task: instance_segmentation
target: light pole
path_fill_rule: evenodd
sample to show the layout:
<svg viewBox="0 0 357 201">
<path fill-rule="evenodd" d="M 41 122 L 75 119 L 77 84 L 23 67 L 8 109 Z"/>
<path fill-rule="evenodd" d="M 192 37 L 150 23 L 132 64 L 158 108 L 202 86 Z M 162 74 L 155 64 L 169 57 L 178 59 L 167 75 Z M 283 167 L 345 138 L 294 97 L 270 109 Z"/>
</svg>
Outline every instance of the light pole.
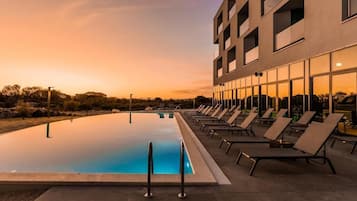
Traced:
<svg viewBox="0 0 357 201">
<path fill-rule="evenodd" d="M 132 100 L 133 94 L 130 94 L 129 106 L 129 110 L 131 113 L 132 109 Z"/>
<path fill-rule="evenodd" d="M 47 108 L 48 106 L 47 111 L 48 118 L 50 118 L 50 111 L 51 97 L 51 89 L 55 88 L 53 87 L 48 87 L 48 103 Z"/>
</svg>

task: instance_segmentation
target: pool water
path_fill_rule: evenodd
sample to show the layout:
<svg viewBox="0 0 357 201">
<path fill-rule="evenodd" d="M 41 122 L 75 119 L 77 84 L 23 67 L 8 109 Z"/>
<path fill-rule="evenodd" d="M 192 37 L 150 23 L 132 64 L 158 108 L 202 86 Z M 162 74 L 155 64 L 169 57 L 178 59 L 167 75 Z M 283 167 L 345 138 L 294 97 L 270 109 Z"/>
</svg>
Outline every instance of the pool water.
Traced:
<svg viewBox="0 0 357 201">
<path fill-rule="evenodd" d="M 63 121 L 37 126 L 21 130 L 0 135 L 0 172 L 52 173 L 85 173 L 90 174 L 101 173 L 108 174 L 112 173 L 117 174 L 147 174 L 147 153 L 149 141 L 153 142 L 154 174 L 179 174 L 180 166 L 180 151 L 181 133 L 175 118 L 173 115 L 152 113 L 120 113 L 115 114 L 95 116 Z M 186 152 L 185 152 L 185 174 L 192 174 L 192 168 Z"/>
</svg>

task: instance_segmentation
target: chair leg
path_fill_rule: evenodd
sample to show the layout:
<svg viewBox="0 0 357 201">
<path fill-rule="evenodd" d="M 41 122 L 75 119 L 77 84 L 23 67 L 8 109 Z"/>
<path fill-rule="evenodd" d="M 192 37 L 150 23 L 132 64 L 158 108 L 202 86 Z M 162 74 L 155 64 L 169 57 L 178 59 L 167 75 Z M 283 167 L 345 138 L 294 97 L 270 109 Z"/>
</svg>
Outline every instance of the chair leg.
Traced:
<svg viewBox="0 0 357 201">
<path fill-rule="evenodd" d="M 240 152 L 236 160 L 236 164 L 238 165 L 240 161 L 243 154 L 244 153 Z"/>
<path fill-rule="evenodd" d="M 252 176 L 253 176 L 255 169 L 259 161 L 259 159 L 252 160 L 253 162 L 252 167 L 251 167 L 249 175 Z"/>
<path fill-rule="evenodd" d="M 336 138 L 333 138 L 332 142 L 331 143 L 330 148 L 333 148 L 335 144 L 336 140 Z"/>
<path fill-rule="evenodd" d="M 333 174 L 336 174 L 336 171 L 330 159 L 329 158 L 325 158 L 325 159 L 329 165 L 331 170 Z"/>
<path fill-rule="evenodd" d="M 355 142 L 352 149 L 351 154 L 353 154 L 356 148 L 357 144 L 357 142 Z"/>
<path fill-rule="evenodd" d="M 226 152 L 224 153 L 228 154 L 233 144 L 231 142 L 227 142 L 228 146 L 227 145 Z"/>
<path fill-rule="evenodd" d="M 219 145 L 219 149 L 220 147 L 221 149 L 224 142 L 224 139 L 222 139 Z"/>
</svg>

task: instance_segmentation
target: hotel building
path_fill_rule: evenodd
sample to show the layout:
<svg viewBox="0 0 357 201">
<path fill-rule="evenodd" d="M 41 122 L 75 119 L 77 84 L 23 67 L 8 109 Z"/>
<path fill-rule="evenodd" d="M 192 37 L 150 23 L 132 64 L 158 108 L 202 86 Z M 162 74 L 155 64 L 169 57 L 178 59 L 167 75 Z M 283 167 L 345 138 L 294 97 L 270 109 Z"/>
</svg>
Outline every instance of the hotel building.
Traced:
<svg viewBox="0 0 357 201">
<path fill-rule="evenodd" d="M 357 80 L 357 0 L 224 0 L 214 18 L 214 43 L 216 47 L 213 72 L 214 80 L 213 94 L 214 102 L 222 103 L 226 107 L 233 105 L 241 105 L 243 109 L 258 107 L 261 113 L 269 107 L 278 110 L 282 108 L 288 108 L 290 117 L 299 117 L 304 111 L 312 110 L 317 112 L 316 118 L 322 119 L 328 114 L 334 112 L 343 112 L 349 121 L 357 124 L 356 108 Z"/>
</svg>

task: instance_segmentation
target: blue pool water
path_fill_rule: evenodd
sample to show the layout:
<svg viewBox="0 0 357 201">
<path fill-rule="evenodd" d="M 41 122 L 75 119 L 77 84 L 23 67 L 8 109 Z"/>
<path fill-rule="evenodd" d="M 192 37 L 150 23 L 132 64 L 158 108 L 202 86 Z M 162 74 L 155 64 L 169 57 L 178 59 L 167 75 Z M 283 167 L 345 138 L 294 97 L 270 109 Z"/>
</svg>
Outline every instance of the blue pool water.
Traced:
<svg viewBox="0 0 357 201">
<path fill-rule="evenodd" d="M 0 172 L 52 173 L 90 173 L 147 174 L 147 156 L 148 142 L 153 141 L 154 174 L 179 174 L 179 168 L 181 134 L 175 116 L 167 114 L 145 113 L 120 113 L 115 114 L 95 116 L 57 122 L 33 127 L 0 135 Z M 192 174 L 192 166 L 185 152 L 185 170 L 186 174 Z"/>
</svg>

